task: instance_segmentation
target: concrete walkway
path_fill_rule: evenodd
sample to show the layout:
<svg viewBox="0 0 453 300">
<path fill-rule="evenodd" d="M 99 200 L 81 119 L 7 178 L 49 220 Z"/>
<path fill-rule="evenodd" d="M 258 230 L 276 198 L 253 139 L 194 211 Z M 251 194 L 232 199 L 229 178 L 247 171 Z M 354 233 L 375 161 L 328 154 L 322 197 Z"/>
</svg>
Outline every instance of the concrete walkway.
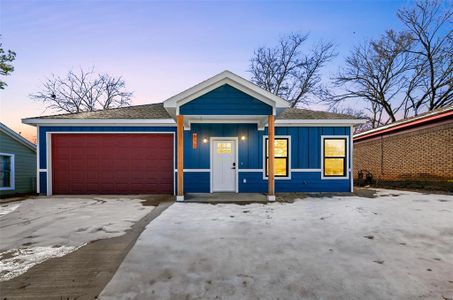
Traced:
<svg viewBox="0 0 453 300">
<path fill-rule="evenodd" d="M 219 193 L 189 193 L 185 195 L 185 202 L 202 203 L 209 203 L 213 204 L 224 203 L 246 204 L 255 203 L 267 203 L 267 199 L 266 195 L 258 193 L 243 193 L 221 192 L 223 193 L 217 192 Z"/>
</svg>

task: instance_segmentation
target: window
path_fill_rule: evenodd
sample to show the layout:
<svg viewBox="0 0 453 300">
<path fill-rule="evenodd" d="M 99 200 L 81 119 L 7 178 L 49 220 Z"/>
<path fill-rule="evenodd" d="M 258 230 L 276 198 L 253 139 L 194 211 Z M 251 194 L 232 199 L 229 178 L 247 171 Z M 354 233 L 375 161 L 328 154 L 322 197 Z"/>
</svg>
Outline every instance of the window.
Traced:
<svg viewBox="0 0 453 300">
<path fill-rule="evenodd" d="M 232 153 L 232 143 L 230 142 L 218 142 L 217 145 L 217 153 L 220 154 L 228 154 Z"/>
<path fill-rule="evenodd" d="M 289 163 L 288 159 L 289 155 L 288 156 L 289 150 L 289 138 L 275 138 L 274 143 L 274 173 L 275 177 L 288 177 L 289 173 Z M 269 152 L 268 146 L 268 139 L 266 136 L 265 141 L 265 159 L 266 163 L 265 166 L 265 170 L 266 178 L 268 175 Z"/>
<path fill-rule="evenodd" d="M 0 153 L 0 190 L 9 190 L 14 189 L 14 155 L 12 154 Z"/>
<path fill-rule="evenodd" d="M 347 168 L 347 138 L 323 138 L 323 177 L 345 177 Z"/>
</svg>

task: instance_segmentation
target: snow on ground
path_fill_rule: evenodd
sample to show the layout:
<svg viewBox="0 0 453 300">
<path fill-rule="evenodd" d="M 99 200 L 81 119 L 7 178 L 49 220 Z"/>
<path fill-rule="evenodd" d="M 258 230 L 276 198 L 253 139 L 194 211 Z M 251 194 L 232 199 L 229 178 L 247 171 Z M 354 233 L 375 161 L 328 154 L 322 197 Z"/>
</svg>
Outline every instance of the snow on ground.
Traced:
<svg viewBox="0 0 453 300">
<path fill-rule="evenodd" d="M 129 197 L 118 197 L 114 198 L 104 197 L 83 198 L 69 197 L 43 197 L 23 201 L 7 214 L 0 217 L 0 281 L 8 280 L 23 273 L 34 265 L 50 258 L 62 256 L 77 249 L 90 241 L 109 238 L 121 235 L 137 221 L 151 211 L 155 207 L 149 206 L 143 206 L 140 199 L 136 199 Z"/>
<path fill-rule="evenodd" d="M 17 209 L 20 205 L 21 204 L 17 204 L 11 203 L 13 204 L 2 204 L 0 207 L 0 217 L 1 217 L 10 213 Z"/>
<path fill-rule="evenodd" d="M 5 251 L 0 254 L 0 281 L 5 281 L 11 279 L 24 273 L 31 267 L 44 261 L 50 258 L 61 257 L 79 248 L 74 246 L 61 246 L 55 247 L 38 247 L 14 249 Z"/>
<path fill-rule="evenodd" d="M 453 298 L 453 196 L 381 190 L 376 198 L 364 198 L 352 196 L 338 197 L 315 197 L 298 200 L 293 203 L 254 204 L 242 206 L 233 204 L 214 205 L 189 203 L 175 203 L 147 227 L 101 295 L 102 299 L 355 299 L 412 299 L 419 298 L 448 299 Z"/>
</svg>

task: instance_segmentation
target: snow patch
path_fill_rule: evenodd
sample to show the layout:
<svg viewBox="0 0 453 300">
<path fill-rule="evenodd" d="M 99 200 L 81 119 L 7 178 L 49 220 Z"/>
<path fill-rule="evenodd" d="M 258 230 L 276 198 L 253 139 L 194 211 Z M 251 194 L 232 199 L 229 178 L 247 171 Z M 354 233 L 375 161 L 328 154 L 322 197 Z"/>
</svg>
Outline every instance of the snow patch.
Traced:
<svg viewBox="0 0 453 300">
<path fill-rule="evenodd" d="M 10 213 L 16 210 L 20 205 L 21 204 L 8 204 L 0 206 L 0 217 L 1 217 Z"/>
<path fill-rule="evenodd" d="M 0 253 L 0 281 L 7 281 L 24 273 L 33 266 L 51 258 L 61 257 L 76 250 L 80 247 L 70 246 L 62 246 L 58 247 L 37 247 L 27 248 L 11 249 Z"/>
</svg>

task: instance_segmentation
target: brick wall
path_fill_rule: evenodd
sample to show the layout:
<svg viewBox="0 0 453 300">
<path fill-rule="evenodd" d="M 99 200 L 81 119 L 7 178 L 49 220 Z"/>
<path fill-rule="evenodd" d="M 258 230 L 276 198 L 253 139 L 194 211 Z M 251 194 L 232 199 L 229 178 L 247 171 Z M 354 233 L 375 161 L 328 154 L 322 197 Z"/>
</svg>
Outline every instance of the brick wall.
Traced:
<svg viewBox="0 0 453 300">
<path fill-rule="evenodd" d="M 412 129 L 371 138 L 360 141 L 354 142 L 354 178 L 357 178 L 357 172 L 362 169 L 370 171 L 373 175 L 373 179 L 385 181 L 444 181 L 453 180 L 453 120 L 448 120 L 435 124 L 427 125 Z"/>
</svg>

